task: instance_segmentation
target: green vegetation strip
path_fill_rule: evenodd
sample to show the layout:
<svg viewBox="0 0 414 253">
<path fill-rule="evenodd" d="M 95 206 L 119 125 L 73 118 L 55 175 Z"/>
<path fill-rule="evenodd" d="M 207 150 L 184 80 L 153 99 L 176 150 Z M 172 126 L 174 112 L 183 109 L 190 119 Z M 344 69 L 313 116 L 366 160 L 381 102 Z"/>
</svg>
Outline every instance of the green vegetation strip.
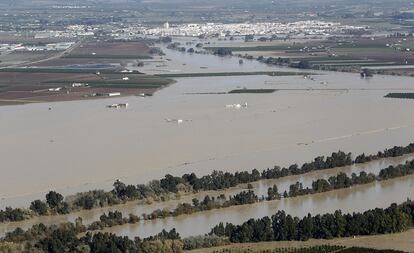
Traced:
<svg viewBox="0 0 414 253">
<path fill-rule="evenodd" d="M 269 241 L 305 241 L 311 239 L 329 239 L 347 237 L 371 235 L 398 233 L 405 231 L 413 225 L 414 211 L 414 201 L 408 200 L 400 205 L 394 203 L 386 208 L 377 208 L 368 210 L 361 213 L 357 212 L 343 214 L 341 210 L 337 210 L 332 213 L 319 214 L 315 215 L 309 214 L 303 217 L 296 217 L 279 210 L 274 215 L 268 216 L 258 219 L 250 219 L 239 225 L 235 225 L 231 223 L 221 223 L 212 229 L 210 234 L 228 237 L 232 243 L 243 243 Z"/>
<path fill-rule="evenodd" d="M 269 71 L 258 71 L 256 72 L 220 72 L 198 73 L 178 73 L 162 74 L 158 74 L 155 76 L 163 77 L 167 77 L 171 78 L 178 77 L 205 77 L 224 76 L 245 76 L 258 75 L 279 76 L 284 76 L 305 75 L 310 75 L 310 73 L 298 72 L 291 72 Z"/>
<path fill-rule="evenodd" d="M 304 47 L 302 46 L 287 46 L 289 45 L 278 46 L 274 45 L 276 46 L 262 46 L 242 47 L 204 47 L 204 49 L 209 50 L 217 50 L 218 48 L 222 48 L 226 50 L 229 50 L 234 52 L 241 51 L 280 51 L 289 50 L 300 49 Z"/>
<path fill-rule="evenodd" d="M 128 223 L 138 223 L 141 219 L 146 220 L 165 219 L 165 218 L 191 214 L 216 209 L 227 208 L 233 206 L 253 204 L 259 202 L 277 200 L 283 198 L 291 198 L 303 195 L 307 195 L 347 188 L 357 185 L 372 183 L 376 181 L 383 181 L 405 176 L 410 175 L 414 173 L 414 160 L 396 166 L 391 166 L 381 170 L 377 176 L 371 173 L 362 172 L 358 175 L 354 174 L 350 177 L 342 172 L 335 176 L 331 176 L 328 180 L 324 179 L 318 179 L 313 181 L 310 188 L 303 188 L 303 185 L 299 181 L 289 186 L 289 191 L 285 190 L 283 194 L 279 193 L 276 185 L 268 188 L 268 196 L 259 198 L 252 189 L 252 185 L 248 185 L 249 190 L 240 192 L 228 198 L 223 194 L 216 197 L 211 197 L 207 194 L 201 202 L 198 198 L 193 198 L 192 203 L 179 203 L 176 208 L 172 210 L 166 209 L 157 209 L 150 213 L 139 216 L 133 214 L 129 214 L 129 218 L 124 218 L 120 211 L 109 212 L 108 215 L 104 214 L 100 217 L 100 221 L 95 221 L 87 227 L 87 230 L 101 230 L 105 228 Z M 118 191 L 126 186 L 118 183 Z"/>
<path fill-rule="evenodd" d="M 414 93 L 389 93 L 384 97 L 388 98 L 392 98 L 407 99 L 414 99 Z"/>
<path fill-rule="evenodd" d="M 414 202 L 408 200 L 400 205 L 392 204 L 386 208 L 377 208 L 368 210 L 362 213 L 342 214 L 341 210 L 314 216 L 310 214 L 302 218 L 298 217 L 293 217 L 283 211 L 277 211 L 274 215 L 256 219 L 250 219 L 241 225 L 225 224 L 221 223 L 213 228 L 210 234 L 202 236 L 186 238 L 182 239 L 175 229 L 168 231 L 163 230 L 157 235 L 142 239 L 138 237 L 131 239 L 126 236 L 118 236 L 114 234 L 98 232 L 79 236 L 86 231 L 86 227 L 82 224 L 82 220 L 78 219 L 74 222 L 68 222 L 57 225 L 46 226 L 42 224 L 33 225 L 27 232 L 19 228 L 10 233 L 0 241 L 0 247 L 16 247 L 14 251 L 6 252 L 23 252 L 17 250 L 18 243 L 25 246 L 25 252 L 46 252 L 50 253 L 71 252 L 88 252 L 92 253 L 113 252 L 162 253 L 181 253 L 186 250 L 227 245 L 229 241 L 235 244 L 242 243 L 273 241 L 305 241 L 311 239 L 328 239 L 367 235 L 397 233 L 405 231 L 413 224 L 414 212 Z M 255 251 L 251 249 L 246 252 L 259 253 L 271 252 L 282 253 L 322 253 L 331 252 L 354 253 L 398 253 L 402 252 L 388 250 L 376 251 L 364 248 L 347 248 L 339 247 L 335 250 L 330 246 L 309 251 L 310 247 L 302 249 L 296 248 L 291 251 Z M 101 220 L 108 222 L 117 222 L 122 220 L 122 213 L 110 212 L 110 214 L 101 216 Z M 126 219 L 127 222 L 135 223 L 134 219 Z M 215 252 L 240 252 L 223 250 Z M 22 244 L 27 241 L 31 243 Z"/>
<path fill-rule="evenodd" d="M 359 175 L 353 174 L 349 178 L 345 173 L 341 172 L 336 176 L 331 176 L 328 180 L 324 179 L 318 179 L 312 182 L 311 188 L 303 188 L 302 184 L 298 182 L 289 186 L 289 192 L 279 193 L 276 185 L 268 188 L 268 194 L 266 198 L 259 198 L 254 192 L 251 185 L 248 185 L 249 190 L 240 192 L 228 198 L 223 194 L 215 198 L 207 195 L 201 201 L 197 198 L 193 198 L 192 203 L 179 203 L 174 210 L 166 209 L 157 209 L 150 213 L 138 216 L 134 214 L 129 214 L 129 217 L 124 217 L 120 211 L 111 211 L 107 214 L 105 213 L 101 215 L 99 221 L 96 221 L 87 226 L 83 226 L 83 231 L 103 230 L 104 228 L 137 223 L 141 220 L 153 220 L 192 214 L 194 213 L 240 205 L 254 204 L 260 201 L 270 201 L 280 199 L 283 195 L 283 198 L 288 198 L 330 191 L 340 189 L 348 188 L 355 185 L 367 184 L 376 181 L 382 181 L 413 174 L 414 172 L 414 159 L 403 164 L 395 166 L 390 166 L 381 170 L 378 176 L 361 171 Z M 22 238 L 29 238 L 33 233 L 35 226 L 24 232 L 19 229 L 6 234 L 6 240 L 11 241 L 22 240 Z M 339 235 L 335 234 L 327 234 L 321 236 L 317 230 L 317 236 L 313 237 L 282 237 L 277 240 L 306 240 L 310 238 L 325 239 L 330 239 Z M 225 236 L 229 237 L 234 242 L 250 242 L 248 241 L 234 241 L 231 236 L 234 234 L 221 234 L 229 230 L 224 228 L 223 224 L 220 224 L 213 229 L 211 233 L 220 237 Z M 31 209 L 38 213 L 47 212 L 47 205 L 39 200 L 32 202 Z M 61 200 L 64 198 L 54 192 L 48 194 L 48 203 L 59 205 L 56 200 Z M 115 186 L 116 192 L 125 191 L 129 191 L 127 186 L 118 181 Z M 375 227 L 373 234 L 381 234 L 385 232 L 382 228 Z M 364 232 L 359 232 L 356 234 L 343 234 L 340 236 L 365 235 L 365 229 Z M 336 218 L 342 213 L 336 213 Z M 265 237 L 265 241 L 269 239 L 272 237 Z M 235 227 L 229 227 L 230 230 Z M 408 223 L 408 219 L 404 222 Z M 353 229 L 350 233 L 354 233 Z M 407 223 L 404 227 L 406 229 Z M 130 188 L 130 191 L 134 190 Z"/>
<path fill-rule="evenodd" d="M 124 203 L 128 201 L 138 200 L 143 203 L 149 199 L 156 201 L 167 200 L 173 198 L 177 198 L 179 190 L 183 185 L 187 190 L 183 193 L 189 193 L 213 190 L 224 190 L 238 185 L 250 183 L 266 179 L 276 179 L 293 175 L 298 175 L 320 170 L 328 169 L 351 165 L 357 163 L 359 164 L 388 157 L 397 157 L 406 154 L 414 153 L 414 143 L 411 143 L 404 147 L 395 147 L 378 152 L 374 155 L 369 155 L 361 154 L 352 159 L 351 154 L 338 151 L 327 157 L 320 156 L 311 161 L 300 166 L 296 164 L 282 168 L 278 166 L 264 170 L 261 172 L 256 169 L 249 171 L 240 171 L 236 173 L 232 173 L 220 171 L 215 171 L 208 175 L 198 177 L 195 173 L 185 174 L 180 177 L 168 174 L 163 178 L 159 180 L 152 180 L 149 184 L 127 185 L 119 181 L 115 182 L 111 191 L 97 190 L 79 193 L 73 196 L 68 196 L 65 200 L 61 194 L 51 191 L 46 196 L 46 203 L 41 200 L 35 200 L 31 203 L 30 208 L 17 208 L 7 207 L 3 210 L 0 210 L 0 222 L 6 222 L 21 221 L 37 215 L 42 216 L 57 214 L 67 214 L 74 211 L 81 210 L 87 210 L 99 207 L 108 206 Z M 309 191 L 302 191 L 299 184 L 299 190 L 295 190 L 295 195 L 306 193 Z"/>
<path fill-rule="evenodd" d="M 276 89 L 236 89 L 228 92 L 228 94 L 245 94 L 243 93 L 250 94 L 263 94 L 272 93 L 276 91 Z"/>
<path fill-rule="evenodd" d="M 360 60 L 353 57 L 342 55 L 338 56 L 334 56 L 336 57 L 328 56 L 309 57 L 288 57 L 293 61 L 311 61 L 309 62 L 318 61 L 328 61 L 326 62 L 335 61 L 360 61 Z"/>
</svg>

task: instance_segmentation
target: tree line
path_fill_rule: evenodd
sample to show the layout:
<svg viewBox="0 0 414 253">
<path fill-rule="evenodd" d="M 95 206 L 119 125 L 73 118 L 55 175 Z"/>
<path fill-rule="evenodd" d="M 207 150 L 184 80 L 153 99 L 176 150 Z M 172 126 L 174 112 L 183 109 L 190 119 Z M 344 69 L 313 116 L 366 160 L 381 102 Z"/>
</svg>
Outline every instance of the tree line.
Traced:
<svg viewBox="0 0 414 253">
<path fill-rule="evenodd" d="M 88 232 L 83 236 L 78 236 L 80 232 L 85 232 L 84 226 L 77 223 L 65 223 L 48 227 L 42 224 L 39 224 L 32 227 L 30 233 L 18 235 L 18 231 L 16 231 L 13 240 L 5 241 L 0 241 L 0 249 L 3 247 L 8 249 L 10 253 L 18 252 L 31 253 L 38 253 L 42 252 L 53 253 L 69 252 L 84 253 L 105 253 L 109 252 L 118 253 L 124 252 L 135 253 L 180 253 L 186 250 L 219 246 L 225 245 L 230 243 L 228 238 L 213 235 L 195 236 L 182 239 L 175 229 L 169 231 L 163 230 L 157 235 L 142 239 L 138 237 L 131 239 L 113 234 L 98 232 L 93 234 Z"/>
<path fill-rule="evenodd" d="M 78 223 L 66 223 L 47 227 L 41 224 L 33 226 L 30 234 L 20 235 L 25 237 L 32 236 L 30 241 L 23 237 L 21 241 L 27 241 L 19 251 L 29 253 L 36 252 L 80 252 L 101 253 L 105 252 L 168 253 L 180 253 L 184 250 L 224 245 L 230 242 L 237 243 L 290 240 L 327 239 L 350 236 L 384 234 L 402 232 L 414 223 L 414 202 L 408 200 L 400 205 L 392 204 L 387 208 L 375 208 L 361 213 L 343 214 L 340 210 L 330 213 L 313 216 L 309 214 L 303 218 L 293 217 L 280 210 L 270 217 L 264 217 L 260 219 L 251 219 L 240 225 L 226 224 L 221 223 L 212 228 L 210 235 L 191 237 L 182 239 L 175 229 L 168 231 L 163 230 L 160 234 L 143 239 L 137 237 L 132 239 L 107 233 L 87 233 L 82 236 L 78 236 L 83 227 Z M 0 242 L 0 246 L 19 243 L 16 231 L 12 242 Z M 368 253 L 373 251 L 365 251 L 360 248 L 355 251 L 343 251 L 348 252 Z"/>
<path fill-rule="evenodd" d="M 211 174 L 199 177 L 195 173 L 185 174 L 179 177 L 168 174 L 163 178 L 159 180 L 153 180 L 146 184 L 128 185 L 118 180 L 114 182 L 112 191 L 95 190 L 79 193 L 65 200 L 61 194 L 54 191 L 48 192 L 45 197 L 46 201 L 40 200 L 36 200 L 32 202 L 29 209 L 7 207 L 3 210 L 0 210 L 0 222 L 20 221 L 31 217 L 34 215 L 43 215 L 64 214 L 83 209 L 87 210 L 99 207 L 114 205 L 133 200 L 144 200 L 151 199 L 157 201 L 164 201 L 174 197 L 179 192 L 197 192 L 211 190 L 222 190 L 242 184 L 250 183 L 265 179 L 275 179 L 287 176 L 303 174 L 314 171 L 350 165 L 357 163 L 363 163 L 383 158 L 391 157 L 395 157 L 414 152 L 414 143 L 411 143 L 405 147 L 397 146 L 381 151 L 374 155 L 359 154 L 353 161 L 351 154 L 340 151 L 332 153 L 329 157 L 320 156 L 316 157 L 312 162 L 305 163 L 301 166 L 294 164 L 283 168 L 276 166 L 261 171 L 254 169 L 250 171 L 242 171 L 233 173 L 220 171 L 213 171 Z"/>
<path fill-rule="evenodd" d="M 211 230 L 210 234 L 228 237 L 231 242 L 236 243 L 257 242 L 268 241 L 307 240 L 312 238 L 317 239 L 329 239 L 341 237 L 395 233 L 404 231 L 414 222 L 414 202 L 408 201 L 400 205 L 394 204 L 385 209 L 377 208 L 360 213 L 344 214 L 339 210 L 333 213 L 313 216 L 310 214 L 302 218 L 290 216 L 283 211 L 279 211 L 270 217 L 267 216 L 260 219 L 251 219 L 240 225 L 234 225 L 230 223 L 220 223 Z"/>
<path fill-rule="evenodd" d="M 101 230 L 107 227 L 138 223 L 142 220 L 151 220 L 160 219 L 210 210 L 224 208 L 237 205 L 243 205 L 256 203 L 260 201 L 270 201 L 276 199 L 293 197 L 310 194 L 325 192 L 337 189 L 352 187 L 350 186 L 370 183 L 376 180 L 386 180 L 397 177 L 408 175 L 414 173 L 414 160 L 395 166 L 390 166 L 381 170 L 377 176 L 362 171 L 358 176 L 354 172 L 350 177 L 342 172 L 335 176 L 332 176 L 327 179 L 317 179 L 312 182 L 311 187 L 305 187 L 299 182 L 289 185 L 289 191 L 285 191 L 283 194 L 279 193 L 276 185 L 268 188 L 268 193 L 267 197 L 263 196 L 260 199 L 252 190 L 252 185 L 248 191 L 242 191 L 228 198 L 223 194 L 216 197 L 205 196 L 203 200 L 193 198 L 191 203 L 179 203 L 176 208 L 172 210 L 166 209 L 157 209 L 150 213 L 145 213 L 139 216 L 130 213 L 128 217 L 123 217 L 122 213 L 118 211 L 112 211 L 102 214 L 99 220 L 92 222 L 89 226 L 84 226 L 81 219 L 76 220 L 75 225 L 79 233 L 96 230 Z M 6 234 L 6 241 L 20 241 L 23 239 L 28 240 L 32 239 L 33 232 L 38 230 L 37 224 L 25 232 L 19 228 L 12 232 Z"/>
</svg>

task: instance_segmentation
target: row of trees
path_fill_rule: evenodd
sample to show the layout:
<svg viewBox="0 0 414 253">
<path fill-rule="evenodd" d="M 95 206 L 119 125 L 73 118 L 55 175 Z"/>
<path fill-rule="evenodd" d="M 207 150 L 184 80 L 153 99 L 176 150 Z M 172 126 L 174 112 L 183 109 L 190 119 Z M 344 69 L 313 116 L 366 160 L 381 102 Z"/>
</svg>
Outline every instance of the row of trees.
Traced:
<svg viewBox="0 0 414 253">
<path fill-rule="evenodd" d="M 87 230 L 91 231 L 94 230 L 101 230 L 106 227 L 110 227 L 114 226 L 123 225 L 128 223 L 130 224 L 134 224 L 140 221 L 140 217 L 131 213 L 127 219 L 127 217 L 123 217 L 122 213 L 118 211 L 109 211 L 107 215 L 105 212 L 102 216 L 101 214 L 99 221 L 92 222 L 87 228 L 85 226 L 85 231 Z"/>
<path fill-rule="evenodd" d="M 223 48 L 219 47 L 221 48 L 216 48 L 213 50 L 213 54 L 216 55 L 221 56 L 225 56 L 232 55 L 233 54 L 231 49 L 227 48 Z"/>
<path fill-rule="evenodd" d="M 378 152 L 376 155 L 368 155 L 362 154 L 358 156 L 353 161 L 351 153 L 345 153 L 341 151 L 335 152 L 326 158 L 322 156 L 317 157 L 311 162 L 305 163 L 301 166 L 295 164 L 282 168 L 278 166 L 264 170 L 260 172 L 256 169 L 250 171 L 243 171 L 234 173 L 219 171 L 214 171 L 210 174 L 205 176 L 199 177 L 194 173 L 189 174 L 185 174 L 181 177 L 176 177 L 171 175 L 167 175 L 159 181 L 155 180 L 151 182 L 151 186 L 147 187 L 143 185 L 136 187 L 132 185 L 128 186 L 118 181 L 114 184 L 114 192 L 119 199 L 128 199 L 148 195 L 144 192 L 152 192 L 153 184 L 157 185 L 158 190 L 154 192 L 170 192 L 175 193 L 182 189 L 196 191 L 218 190 L 227 189 L 242 184 L 250 183 L 264 179 L 275 179 L 287 176 L 303 174 L 313 171 L 333 168 L 371 161 L 378 159 L 389 157 L 395 157 L 414 152 L 414 144 L 412 143 L 405 147 L 395 147 Z"/>
<path fill-rule="evenodd" d="M 306 61 L 292 62 L 290 58 L 285 58 L 277 57 L 279 58 L 269 57 L 266 58 L 262 56 L 259 56 L 257 60 L 260 62 L 271 65 L 286 66 L 293 67 L 291 68 L 309 69 L 313 67 L 312 64 L 309 63 L 309 61 Z"/>
<path fill-rule="evenodd" d="M 259 201 L 279 199 L 283 195 L 284 198 L 292 197 L 323 192 L 350 187 L 354 185 L 370 183 L 376 180 L 386 180 L 392 178 L 408 175 L 414 173 L 414 159 L 403 164 L 395 166 L 390 166 L 381 170 L 378 176 L 361 171 L 359 175 L 353 173 L 350 178 L 344 173 L 340 173 L 336 176 L 332 176 L 327 179 L 318 179 L 312 182 L 311 188 L 304 188 L 300 181 L 289 186 L 289 191 L 280 194 L 276 185 L 268 188 L 268 197 L 259 198 L 252 190 L 244 191 L 238 193 L 228 199 L 222 194 L 215 198 L 207 195 L 201 201 L 196 198 L 192 199 L 192 203 L 179 203 L 176 208 L 172 210 L 166 209 L 157 209 L 150 213 L 139 216 L 130 213 L 128 217 L 123 217 L 122 213 L 118 211 L 111 212 L 100 216 L 100 220 L 94 222 L 88 226 L 83 226 L 81 221 L 76 221 L 76 226 L 79 232 L 84 232 L 94 230 L 102 230 L 103 228 L 127 224 L 134 224 L 140 221 L 141 219 L 146 220 L 160 219 L 168 217 L 173 217 L 185 214 L 190 214 L 203 211 L 228 207 L 236 205 L 242 205 L 255 203 Z M 20 240 L 22 233 L 21 229 L 15 229 L 17 230 L 7 234 L 6 239 L 13 241 Z M 24 233 L 25 237 L 30 239 L 33 231 L 37 231 L 39 228 L 35 226 Z"/>
<path fill-rule="evenodd" d="M 410 144 L 404 147 L 400 146 L 394 146 L 393 148 L 384 150 L 385 151 L 379 151 L 377 154 L 373 155 L 365 155 L 364 153 L 356 157 L 354 162 L 357 163 L 365 163 L 373 160 L 377 160 L 383 158 L 392 157 L 396 157 L 412 153 L 414 152 L 414 143 L 410 143 Z"/>
<path fill-rule="evenodd" d="M 0 246 L 14 251 L 9 252 L 22 252 L 29 253 L 36 252 L 59 253 L 64 252 L 93 253 L 116 252 L 153 253 L 181 253 L 184 249 L 188 250 L 192 249 L 219 246 L 229 244 L 228 238 L 211 235 L 199 236 L 182 239 L 175 229 L 168 231 L 164 230 L 158 234 L 144 239 L 136 237 L 132 240 L 127 237 L 122 237 L 112 234 L 99 232 L 94 234 L 88 233 L 81 237 L 77 235 L 84 231 L 84 226 L 77 221 L 76 224 L 70 223 L 65 223 L 48 227 L 42 224 L 35 225 L 31 228 L 30 233 L 17 230 L 14 233 L 12 241 L 1 241 Z M 20 244 L 25 241 L 29 241 L 25 244 Z"/>
<path fill-rule="evenodd" d="M 394 204 L 385 209 L 377 208 L 361 213 L 343 214 L 339 209 L 332 214 L 317 215 L 313 216 L 309 214 L 303 218 L 293 217 L 283 211 L 278 211 L 274 216 L 257 219 L 251 219 L 245 222 L 241 225 L 225 224 L 221 223 L 212 229 L 210 234 L 229 237 L 230 241 L 234 243 L 292 240 L 307 240 L 311 238 L 320 239 L 329 239 L 339 237 L 346 237 L 360 235 L 371 235 L 401 232 L 405 230 L 413 223 L 414 217 L 414 202 L 408 201 L 399 206 Z"/>
<path fill-rule="evenodd" d="M 258 197 L 253 191 L 249 190 L 250 191 L 243 191 L 227 198 L 222 194 L 216 198 L 208 195 L 201 201 L 195 198 L 192 200 L 192 204 L 186 203 L 179 203 L 174 210 L 170 210 L 166 209 L 162 210 L 158 209 L 148 214 L 143 214 L 139 216 L 133 214 L 129 214 L 128 217 L 124 217 L 122 213 L 118 211 L 110 211 L 101 215 L 98 221 L 93 222 L 87 226 L 82 224 L 82 219 L 78 218 L 74 224 L 70 223 L 65 223 L 61 226 L 73 226 L 76 233 L 83 233 L 88 231 L 101 230 L 107 227 L 117 226 L 127 224 L 133 224 L 137 223 L 141 220 L 149 220 L 160 219 L 168 217 L 178 216 L 184 214 L 189 214 L 202 211 L 227 207 L 237 205 L 251 204 L 258 201 Z M 56 226 L 46 226 L 42 224 L 38 225 L 34 225 L 26 231 L 23 231 L 20 227 L 11 232 L 6 233 L 5 241 L 17 242 L 30 241 L 56 230 Z"/>
<path fill-rule="evenodd" d="M 303 187 L 302 183 L 298 182 L 294 184 L 290 185 L 288 194 L 287 192 L 284 193 L 284 197 L 295 197 L 301 195 L 311 194 L 325 192 L 337 189 L 341 189 L 350 187 L 354 185 L 370 183 L 376 181 L 376 177 L 373 173 L 368 174 L 365 172 L 360 172 L 359 176 L 354 173 L 349 177 L 344 173 L 339 173 L 338 175 L 329 177 L 329 180 L 323 179 L 318 179 L 312 182 L 311 188 L 308 187 L 306 188 Z"/>
<path fill-rule="evenodd" d="M 260 172 L 256 169 L 249 171 L 242 171 L 233 173 L 220 171 L 215 171 L 208 175 L 199 177 L 194 173 L 184 175 L 180 177 L 173 176 L 168 174 L 162 180 L 153 180 L 146 184 L 128 185 L 118 180 L 113 184 L 113 190 L 108 192 L 101 190 L 97 190 L 79 193 L 64 200 L 62 195 L 54 191 L 50 191 L 46 196 L 46 201 L 36 200 L 32 202 L 29 209 L 7 207 L 5 210 L 0 210 L 0 222 L 19 221 L 29 218 L 34 215 L 66 214 L 74 210 L 85 209 L 89 209 L 122 203 L 126 201 L 135 200 L 146 200 L 150 199 L 158 201 L 163 201 L 175 196 L 175 194 L 181 191 L 186 192 L 227 189 L 239 185 L 253 182 L 264 179 L 274 179 L 292 175 L 297 175 L 307 173 L 313 171 L 326 169 L 349 165 L 356 163 L 363 163 L 378 159 L 389 157 L 395 157 L 414 152 L 414 144 L 412 143 L 404 147 L 395 147 L 381 151 L 374 155 L 367 155 L 363 154 L 359 155 L 353 161 L 350 153 L 345 153 L 341 151 L 335 152 L 326 158 L 322 156 L 317 157 L 311 162 L 305 163 L 301 166 L 295 164 L 282 168 L 278 166 L 264 170 Z M 275 194 L 272 198 L 277 197 Z"/>
<path fill-rule="evenodd" d="M 113 252 L 180 252 L 184 249 L 190 249 L 217 246 L 227 244 L 229 239 L 232 243 L 290 240 L 306 240 L 312 238 L 323 239 L 357 235 L 366 235 L 392 233 L 404 231 L 414 221 L 414 202 L 408 201 L 399 206 L 393 204 L 385 209 L 378 208 L 361 213 L 343 214 L 339 210 L 332 214 L 328 214 L 312 216 L 309 214 L 301 219 L 288 215 L 283 211 L 278 211 L 275 215 L 256 220 L 252 219 L 238 226 L 221 223 L 213 228 L 210 236 L 193 237 L 181 240 L 179 235 L 174 229 L 168 232 L 164 231 L 157 235 L 143 240 L 136 238 L 134 240 L 105 233 L 87 234 L 79 239 L 76 237 L 80 230 L 78 226 L 70 223 L 49 227 L 37 225 L 37 230 L 32 232 L 35 236 L 36 243 L 28 243 L 26 247 L 27 253 L 34 249 L 46 252 L 105 252 L 109 249 Z"/>
<path fill-rule="evenodd" d="M 312 182 L 311 188 L 304 188 L 301 182 L 297 182 L 289 186 L 289 192 L 285 191 L 283 194 L 284 197 L 293 197 L 301 195 L 311 194 L 325 192 L 337 189 L 341 189 L 350 187 L 354 185 L 366 184 L 373 182 L 377 180 L 379 181 L 386 180 L 398 177 L 409 175 L 414 173 L 414 160 L 405 162 L 405 164 L 400 164 L 396 166 L 390 166 L 381 170 L 377 176 L 371 173 L 367 174 L 367 173 L 363 171 L 358 175 L 352 172 L 351 178 L 342 172 L 335 176 L 332 176 L 327 179 L 318 179 Z M 273 188 L 269 188 L 268 192 L 269 194 L 268 199 L 273 197 L 273 199 L 277 198 L 277 192 L 275 193 L 275 185 Z"/>
<path fill-rule="evenodd" d="M 192 199 L 192 204 L 188 203 L 179 203 L 174 210 L 163 209 L 165 210 L 158 209 L 149 214 L 144 214 L 143 217 L 145 219 L 153 219 L 162 218 L 187 214 L 215 209 L 224 208 L 232 206 L 241 205 L 252 204 L 258 202 L 259 200 L 258 196 L 251 190 L 243 191 L 238 193 L 233 196 L 230 196 L 227 201 L 225 194 L 222 194 L 216 198 L 206 195 L 202 201 L 200 201 L 196 198 Z"/>
<path fill-rule="evenodd" d="M 79 239 L 77 237 L 75 231 L 68 229 L 58 229 L 53 231 L 51 235 L 39 240 L 33 245 L 27 243 L 26 252 L 31 252 L 34 250 L 41 250 L 41 252 L 55 253 L 68 252 L 89 252 L 93 253 L 116 252 L 152 253 L 179 253 L 183 252 L 183 242 L 178 238 L 170 238 L 167 236 L 171 233 L 166 232 L 153 238 L 149 238 L 142 240 L 138 237 L 132 240 L 127 237 L 122 237 L 107 233 L 87 234 Z"/>
</svg>

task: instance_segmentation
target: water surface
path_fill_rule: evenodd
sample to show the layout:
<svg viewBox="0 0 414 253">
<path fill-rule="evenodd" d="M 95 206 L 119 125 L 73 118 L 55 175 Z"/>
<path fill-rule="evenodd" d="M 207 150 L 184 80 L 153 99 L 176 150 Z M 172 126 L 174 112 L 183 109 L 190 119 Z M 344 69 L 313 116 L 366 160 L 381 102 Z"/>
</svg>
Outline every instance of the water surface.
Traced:
<svg viewBox="0 0 414 253">
<path fill-rule="evenodd" d="M 113 182 L 118 178 L 128 183 L 144 183 L 169 173 L 176 175 L 191 172 L 203 175 L 215 170 L 233 171 L 256 168 L 261 169 L 278 165 L 307 162 L 319 155 L 329 155 L 332 151 L 342 150 L 355 153 L 375 153 L 379 150 L 396 145 L 406 145 L 414 139 L 414 120 L 409 114 L 414 108 L 413 100 L 386 99 L 382 97 L 389 92 L 414 89 L 412 78 L 404 77 L 376 76 L 371 79 L 362 79 L 356 74 L 328 72 L 319 72 L 313 81 L 299 76 L 252 76 L 177 78 L 177 82 L 148 98 L 132 97 L 85 101 L 75 101 L 0 107 L 0 156 L 2 160 L 0 184 L 0 208 L 7 206 L 28 206 L 31 200 L 43 197 L 45 192 L 52 189 L 67 194 L 98 188 L 110 189 Z M 254 61 L 246 61 L 241 66 L 236 58 L 221 58 L 209 55 L 187 54 L 166 50 L 166 67 L 158 67 L 156 61 L 144 67 L 148 73 L 163 72 L 237 71 L 280 70 L 291 71 L 290 69 L 267 66 Z M 251 88 L 272 88 L 281 90 L 271 94 L 192 95 L 187 93 L 223 92 L 242 87 Z M 129 103 L 128 110 L 109 110 L 105 105 L 114 103 Z M 237 110 L 226 108 L 226 104 L 246 103 L 249 108 Z M 182 124 L 168 123 L 166 119 L 184 119 Z"/>
</svg>

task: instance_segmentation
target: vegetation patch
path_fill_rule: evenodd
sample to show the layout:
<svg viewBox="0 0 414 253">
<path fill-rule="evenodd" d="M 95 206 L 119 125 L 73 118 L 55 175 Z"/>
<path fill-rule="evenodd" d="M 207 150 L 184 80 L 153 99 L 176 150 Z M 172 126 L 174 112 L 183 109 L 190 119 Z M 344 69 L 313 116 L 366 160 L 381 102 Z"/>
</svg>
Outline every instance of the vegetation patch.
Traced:
<svg viewBox="0 0 414 253">
<path fill-rule="evenodd" d="M 340 210 L 330 213 L 314 215 L 309 214 L 304 217 L 296 217 L 279 210 L 274 215 L 265 217 L 258 219 L 250 219 L 239 226 L 231 223 L 221 223 L 211 230 L 211 234 L 229 237 L 230 241 L 234 243 L 240 243 L 270 241 L 287 241 L 296 240 L 301 241 L 311 239 L 327 239 L 356 236 L 395 233 L 407 230 L 412 225 L 412 221 L 414 217 L 414 202 L 409 200 L 401 205 L 393 204 L 386 208 L 377 208 L 368 210 L 362 213 L 356 212 L 347 214 L 343 214 Z"/>
<path fill-rule="evenodd" d="M 293 72 L 292 72 L 270 71 L 259 71 L 255 72 L 221 72 L 199 73 L 180 73 L 162 74 L 158 74 L 155 76 L 164 77 L 168 77 L 172 78 L 177 77 L 204 77 L 225 76 L 243 76 L 258 75 L 279 76 L 285 76 L 304 75 L 308 75 L 311 73 Z"/>
<path fill-rule="evenodd" d="M 89 209 L 123 203 L 127 201 L 152 199 L 155 200 L 165 200 L 170 198 L 180 192 L 196 192 L 212 190 L 224 190 L 242 184 L 246 184 L 265 179 L 275 179 L 293 175 L 298 175 L 321 170 L 350 165 L 357 163 L 363 163 L 388 157 L 397 157 L 414 152 L 414 142 L 404 147 L 395 147 L 381 151 L 374 155 L 370 155 L 360 154 L 353 160 L 350 153 L 347 154 L 341 151 L 333 153 L 326 158 L 322 156 L 317 157 L 311 162 L 305 163 L 301 166 L 294 164 L 282 168 L 278 166 L 264 170 L 260 172 L 256 169 L 249 171 L 241 171 L 234 173 L 219 171 L 215 171 L 208 175 L 198 177 L 195 173 L 185 174 L 179 177 L 168 174 L 163 178 L 159 180 L 153 180 L 147 184 L 127 185 L 119 181 L 114 182 L 112 191 L 97 190 L 79 193 L 73 196 L 69 196 L 64 199 L 59 197 L 58 205 L 49 205 L 46 212 L 43 211 L 46 204 L 40 204 L 41 200 L 35 201 L 31 209 L 6 207 L 4 210 L 0 210 L 0 222 L 7 222 L 20 221 L 37 215 L 64 214 L 74 211 L 84 209 Z M 358 183 L 372 180 L 372 175 L 360 175 L 358 178 L 355 174 L 351 181 L 342 176 L 340 181 L 344 180 L 344 184 L 336 184 L 336 178 L 327 183 L 321 181 L 320 184 L 315 184 L 315 191 L 324 191 L 332 188 L 345 186 L 349 187 L 351 182 Z M 392 167 L 378 175 L 383 179 L 411 174 L 414 170 L 414 161 L 412 164 L 401 165 L 404 167 Z M 308 194 L 312 191 L 305 189 L 298 184 L 294 184 L 286 195 L 293 196 Z M 281 196 L 277 191 L 277 187 L 272 187 L 268 192 L 269 198 L 275 199 Z M 46 195 L 46 200 L 55 196 L 61 196 L 57 192 L 50 195 Z"/>
<path fill-rule="evenodd" d="M 414 99 L 414 93 L 388 93 L 388 94 L 384 96 L 387 98 L 391 98 L 408 99 Z"/>
<path fill-rule="evenodd" d="M 204 47 L 204 49 L 214 51 L 220 49 L 229 50 L 234 52 L 238 51 L 242 52 L 243 51 L 277 51 L 292 50 L 296 49 L 298 50 L 304 47 L 300 46 L 294 46 L 282 45 L 278 46 L 276 45 L 272 45 L 270 46 L 258 46 L 238 47 Z"/>
<path fill-rule="evenodd" d="M 245 93 L 250 94 L 248 93 L 257 94 L 265 94 L 272 93 L 276 91 L 276 89 L 235 89 L 228 92 L 230 94 L 243 94 Z"/>
</svg>

